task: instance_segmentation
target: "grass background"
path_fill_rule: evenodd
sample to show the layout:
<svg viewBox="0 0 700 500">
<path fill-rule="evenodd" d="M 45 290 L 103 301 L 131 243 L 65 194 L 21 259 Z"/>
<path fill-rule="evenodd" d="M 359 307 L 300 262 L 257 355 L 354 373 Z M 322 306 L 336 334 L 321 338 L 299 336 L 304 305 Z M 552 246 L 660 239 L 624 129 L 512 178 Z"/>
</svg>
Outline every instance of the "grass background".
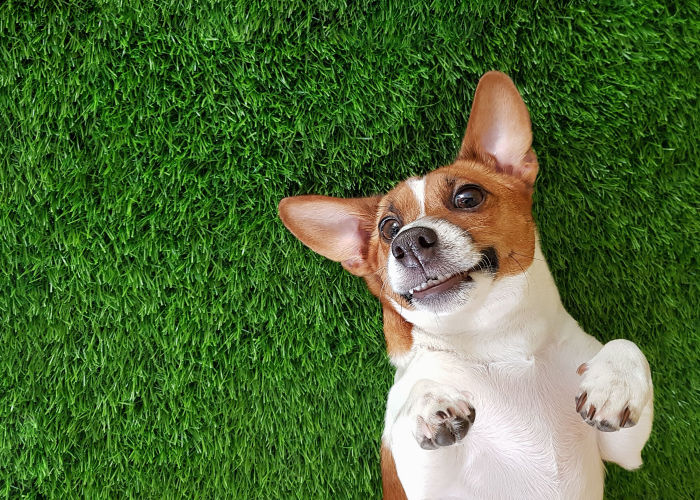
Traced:
<svg viewBox="0 0 700 500">
<path fill-rule="evenodd" d="M 513 76 L 531 112 L 541 169 L 534 207 L 545 251 L 565 304 L 585 329 L 603 341 L 622 336 L 637 342 L 650 360 L 655 381 L 656 418 L 643 469 L 632 474 L 609 464 L 608 498 L 691 498 L 699 492 L 698 222 L 698 2 L 537 2 L 526 7 L 514 2 L 186 2 L 57 2 L 4 2 L 0 8 L 0 494 L 6 497 L 377 498 L 380 491 L 378 452 L 385 398 L 393 373 L 385 357 L 379 306 L 358 280 L 301 246 L 276 219 L 276 204 L 283 196 L 306 193 L 348 196 L 383 192 L 402 179 L 450 162 L 457 152 L 478 77 L 485 71 L 498 68 Z"/>
</svg>

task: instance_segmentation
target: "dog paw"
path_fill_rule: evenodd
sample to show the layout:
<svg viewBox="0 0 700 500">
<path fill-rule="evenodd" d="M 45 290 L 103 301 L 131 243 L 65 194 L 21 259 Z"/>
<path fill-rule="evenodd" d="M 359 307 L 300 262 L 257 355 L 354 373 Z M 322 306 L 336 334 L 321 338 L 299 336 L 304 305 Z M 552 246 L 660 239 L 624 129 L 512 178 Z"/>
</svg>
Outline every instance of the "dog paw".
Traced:
<svg viewBox="0 0 700 500">
<path fill-rule="evenodd" d="M 577 372 L 582 377 L 578 393 L 575 399 L 576 410 L 587 424 L 596 427 L 599 431 L 609 432 L 632 426 L 638 422 L 641 412 L 651 397 L 652 385 L 649 367 L 645 357 L 636 345 L 626 340 L 618 339 L 608 343 L 589 361 L 579 366 Z"/>
<path fill-rule="evenodd" d="M 444 387 L 440 387 L 424 393 L 416 398 L 407 413 L 409 417 L 414 423 L 414 437 L 422 449 L 431 450 L 452 445 L 462 440 L 475 420 L 475 410 L 469 402 L 469 397 L 466 393 Z"/>
</svg>

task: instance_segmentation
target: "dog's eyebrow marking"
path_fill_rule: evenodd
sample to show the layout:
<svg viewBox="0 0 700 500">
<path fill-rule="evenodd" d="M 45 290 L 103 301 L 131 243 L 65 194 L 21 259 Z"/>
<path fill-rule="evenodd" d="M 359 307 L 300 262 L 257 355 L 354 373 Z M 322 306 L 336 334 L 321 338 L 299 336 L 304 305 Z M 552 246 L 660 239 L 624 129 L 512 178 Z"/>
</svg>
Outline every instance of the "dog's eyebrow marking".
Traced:
<svg viewBox="0 0 700 500">
<path fill-rule="evenodd" d="M 421 217 L 425 216 L 425 177 L 421 177 L 420 179 L 416 178 L 412 178 L 407 180 L 407 184 L 413 192 L 419 204 L 420 216 Z"/>
<path fill-rule="evenodd" d="M 401 214 L 399 210 L 397 209 L 393 203 L 394 202 L 390 202 L 388 206 L 388 211 L 393 213 L 399 216 L 401 216 Z"/>
</svg>

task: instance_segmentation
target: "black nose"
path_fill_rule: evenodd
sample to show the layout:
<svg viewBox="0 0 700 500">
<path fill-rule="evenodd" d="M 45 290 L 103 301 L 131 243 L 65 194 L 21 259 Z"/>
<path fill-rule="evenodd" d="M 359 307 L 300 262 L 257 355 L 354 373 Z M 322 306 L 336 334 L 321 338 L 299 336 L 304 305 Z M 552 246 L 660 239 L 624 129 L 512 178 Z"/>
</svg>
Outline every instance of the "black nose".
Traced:
<svg viewBox="0 0 700 500">
<path fill-rule="evenodd" d="M 437 234 L 432 229 L 425 227 L 414 227 L 400 233 L 393 241 L 391 247 L 392 253 L 397 260 L 404 266 L 410 268 L 421 266 L 430 260 L 434 254 L 438 239 Z"/>
</svg>

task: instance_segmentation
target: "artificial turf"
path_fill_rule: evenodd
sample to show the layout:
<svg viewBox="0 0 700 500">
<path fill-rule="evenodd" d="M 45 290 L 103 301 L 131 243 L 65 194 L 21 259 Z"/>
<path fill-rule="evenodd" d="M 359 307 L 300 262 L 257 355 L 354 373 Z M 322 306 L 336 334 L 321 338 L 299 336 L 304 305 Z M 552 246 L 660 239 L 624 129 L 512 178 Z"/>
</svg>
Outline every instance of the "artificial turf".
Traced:
<svg viewBox="0 0 700 500">
<path fill-rule="evenodd" d="M 639 472 L 608 465 L 607 498 L 691 498 L 700 492 L 698 312 L 698 66 L 698 2 L 538 2 L 532 5 L 498 2 L 271 2 L 168 2 L 4 2 L 0 7 L 0 489 L 4 497 L 375 498 L 380 496 L 379 447 L 385 398 L 393 375 L 384 353 L 379 306 L 358 279 L 306 249 L 284 229 L 275 212 L 283 196 L 306 193 L 352 196 L 383 192 L 402 179 L 450 162 L 457 151 L 478 77 L 490 68 L 506 71 L 516 81 L 531 112 L 540 170 L 534 209 L 544 249 L 565 304 L 586 330 L 604 341 L 621 336 L 636 341 L 649 359 L 655 380 L 655 425 Z"/>
</svg>

